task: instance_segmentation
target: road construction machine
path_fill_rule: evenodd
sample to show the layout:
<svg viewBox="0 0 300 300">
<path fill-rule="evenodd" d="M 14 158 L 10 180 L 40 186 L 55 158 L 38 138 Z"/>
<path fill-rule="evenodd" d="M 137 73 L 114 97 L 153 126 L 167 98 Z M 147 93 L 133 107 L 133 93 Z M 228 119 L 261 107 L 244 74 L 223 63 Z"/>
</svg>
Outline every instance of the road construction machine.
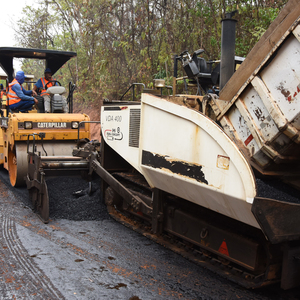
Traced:
<svg viewBox="0 0 300 300">
<path fill-rule="evenodd" d="M 28 149 L 27 142 L 34 138 L 35 142 L 35 150 L 53 158 L 61 156 L 72 156 L 72 151 L 79 138 L 90 138 L 90 128 L 88 123 L 82 123 L 82 129 L 79 137 L 77 135 L 77 130 L 80 122 L 89 121 L 89 117 L 86 114 L 72 113 L 73 107 L 73 93 L 75 85 L 70 82 L 69 87 L 68 101 L 69 113 L 62 113 L 63 111 L 59 104 L 61 101 L 61 94 L 65 92 L 65 88 L 60 86 L 49 87 L 47 92 L 55 96 L 53 107 L 55 106 L 57 110 L 52 110 L 53 113 L 43 113 L 43 100 L 40 96 L 39 110 L 34 109 L 28 113 L 11 112 L 6 104 L 6 95 L 3 96 L 0 121 L 0 163 L 3 167 L 8 170 L 11 186 L 18 186 L 25 185 L 25 177 L 27 173 L 27 153 Z M 70 59 L 76 56 L 75 52 L 8 47 L 2 47 L 0 50 L 0 65 L 8 77 L 6 88 L 8 91 L 8 82 L 13 81 L 13 58 L 37 59 L 45 61 L 45 66 L 52 69 L 53 75 L 58 70 Z"/>
<path fill-rule="evenodd" d="M 200 264 L 248 288 L 255 288 L 279 282 L 284 290 L 300 285 L 300 209 L 299 192 L 282 181 L 288 181 L 297 187 L 299 172 L 299 153 L 300 49 L 300 9 L 299 0 L 290 0 L 255 47 L 244 61 L 237 59 L 231 44 L 229 53 L 222 53 L 220 69 L 207 69 L 202 59 L 198 60 L 199 51 L 190 56 L 186 51 L 175 58 L 173 94 L 164 96 L 160 89 L 164 88 L 163 81 L 157 81 L 158 91 L 142 92 L 141 101 L 105 101 L 101 109 L 101 146 L 95 141 L 79 145 L 73 150 L 73 155 L 85 162 L 88 174 L 97 173 L 102 179 L 102 195 L 111 215 L 119 221 Z M 29 182 L 35 182 L 34 193 L 46 207 L 48 199 L 43 196 L 47 187 L 43 176 L 49 167 L 37 153 L 29 153 Z M 188 93 L 180 94 L 176 93 L 177 61 L 182 62 L 186 75 L 179 80 L 193 81 L 197 91 L 194 95 Z M 230 14 L 223 21 L 224 28 L 234 22 Z M 219 94 L 202 94 L 210 90 L 220 90 Z M 234 66 L 237 60 L 242 64 L 237 70 Z M 233 38 L 223 38 L 227 41 Z"/>
<path fill-rule="evenodd" d="M 209 94 L 201 99 L 200 110 L 220 124 L 223 129 L 238 146 L 257 173 L 264 177 L 277 178 L 300 189 L 300 120 L 299 102 L 300 98 L 300 87 L 299 80 L 300 68 L 299 59 L 300 47 L 299 5 L 298 1 L 290 1 L 248 55 L 238 69 L 234 72 L 235 61 L 233 47 L 223 47 L 220 67 L 208 74 L 212 83 L 218 77 L 220 89 L 219 97 Z M 182 55 L 178 57 L 183 63 L 184 68 L 188 70 L 188 78 L 195 78 L 203 81 L 201 70 L 196 71 L 195 74 L 191 74 L 192 65 L 195 64 L 195 55 L 187 62 Z M 222 42 L 235 39 L 228 37 L 228 32 L 234 32 L 235 20 L 230 18 L 223 20 L 222 25 L 227 32 L 226 36 L 223 35 Z M 294 4 L 296 9 L 291 9 Z"/>
</svg>

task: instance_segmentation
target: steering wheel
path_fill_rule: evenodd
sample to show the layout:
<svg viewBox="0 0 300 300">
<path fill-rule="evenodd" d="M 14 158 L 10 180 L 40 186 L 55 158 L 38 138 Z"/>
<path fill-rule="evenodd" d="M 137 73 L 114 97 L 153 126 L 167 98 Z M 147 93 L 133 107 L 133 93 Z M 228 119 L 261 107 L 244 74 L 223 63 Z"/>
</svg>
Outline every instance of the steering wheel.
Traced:
<svg viewBox="0 0 300 300">
<path fill-rule="evenodd" d="M 54 87 L 55 86 L 57 82 L 59 85 L 60 87 L 61 85 L 61 83 L 60 82 L 56 80 L 51 80 L 53 81 L 49 81 L 45 86 L 45 90 L 47 90 L 48 86 L 48 84 L 53 83 L 54 83 Z"/>
</svg>

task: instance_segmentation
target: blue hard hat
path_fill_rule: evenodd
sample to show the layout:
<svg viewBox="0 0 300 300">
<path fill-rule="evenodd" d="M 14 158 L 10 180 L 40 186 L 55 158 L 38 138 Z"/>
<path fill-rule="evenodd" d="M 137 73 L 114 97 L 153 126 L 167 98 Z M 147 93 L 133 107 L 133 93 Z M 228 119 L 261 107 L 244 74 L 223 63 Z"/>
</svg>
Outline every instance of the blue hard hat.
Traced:
<svg viewBox="0 0 300 300">
<path fill-rule="evenodd" d="M 45 73 L 51 73 L 52 75 L 52 72 L 50 68 L 46 68 L 44 72 Z"/>
<path fill-rule="evenodd" d="M 18 84 L 22 84 L 25 80 L 25 75 L 23 71 L 18 71 L 16 74 L 15 79 L 16 77 L 16 80 L 20 83 Z"/>
</svg>

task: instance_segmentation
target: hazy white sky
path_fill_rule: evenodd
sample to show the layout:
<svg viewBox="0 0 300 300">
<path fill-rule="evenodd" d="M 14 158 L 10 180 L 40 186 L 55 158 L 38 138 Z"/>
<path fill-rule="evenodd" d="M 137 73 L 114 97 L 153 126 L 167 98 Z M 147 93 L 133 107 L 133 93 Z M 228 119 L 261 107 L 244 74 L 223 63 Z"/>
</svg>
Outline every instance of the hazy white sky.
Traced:
<svg viewBox="0 0 300 300">
<path fill-rule="evenodd" d="M 0 47 L 10 47 L 17 46 L 17 42 L 14 38 L 15 32 L 14 27 L 16 30 L 16 24 L 19 19 L 22 18 L 22 9 L 27 5 L 31 6 L 36 7 L 38 2 L 37 0 L 1 0 L 0 11 L 1 11 L 0 22 Z M 14 62 L 15 69 L 19 69 L 19 64 Z"/>
<path fill-rule="evenodd" d="M 2 0 L 1 3 L 1 31 L 0 47 L 11 46 L 16 46 L 16 42 L 14 39 L 15 32 L 13 28 L 17 29 L 16 28 L 16 24 L 19 19 L 22 18 L 22 10 L 25 6 L 29 5 L 34 7 L 38 5 L 36 0 Z"/>
</svg>

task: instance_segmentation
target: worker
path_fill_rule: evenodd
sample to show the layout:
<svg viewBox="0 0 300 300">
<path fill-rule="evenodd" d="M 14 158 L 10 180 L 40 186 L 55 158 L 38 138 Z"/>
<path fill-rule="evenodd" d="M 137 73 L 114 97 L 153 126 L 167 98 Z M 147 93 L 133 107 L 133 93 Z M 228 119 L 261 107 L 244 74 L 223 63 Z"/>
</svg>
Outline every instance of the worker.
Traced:
<svg viewBox="0 0 300 300">
<path fill-rule="evenodd" d="M 4 88 L 2 82 L 0 85 L 0 101 L 2 102 L 2 100 L 6 99 L 2 96 L 6 96 L 6 90 Z M 0 104 L 2 105 L 3 103 Z"/>
<path fill-rule="evenodd" d="M 44 72 L 44 77 L 40 78 L 35 84 L 33 88 L 34 91 L 37 91 L 39 89 L 41 90 L 41 94 L 39 94 L 43 97 L 44 101 L 44 105 L 45 113 L 50 113 L 51 111 L 51 99 L 50 95 L 46 92 L 46 86 L 47 84 L 47 88 L 57 85 L 57 84 L 56 80 L 52 77 L 52 72 L 50 68 L 46 68 Z M 62 96 L 63 106 L 64 113 L 68 113 L 68 107 L 66 99 L 64 96 Z"/>
<path fill-rule="evenodd" d="M 0 97 L 2 100 L 2 96 L 6 93 L 5 92 L 2 82 L 0 85 Z"/>
<path fill-rule="evenodd" d="M 33 96 L 37 96 L 36 92 L 31 90 L 25 90 L 22 86 L 22 85 L 25 80 L 25 75 L 23 71 L 18 71 L 16 74 L 15 78 L 9 85 L 9 90 L 7 95 L 9 100 L 8 104 L 10 109 L 13 111 L 27 112 L 27 111 L 32 109 L 33 105 L 38 103 L 38 100 Z"/>
</svg>

